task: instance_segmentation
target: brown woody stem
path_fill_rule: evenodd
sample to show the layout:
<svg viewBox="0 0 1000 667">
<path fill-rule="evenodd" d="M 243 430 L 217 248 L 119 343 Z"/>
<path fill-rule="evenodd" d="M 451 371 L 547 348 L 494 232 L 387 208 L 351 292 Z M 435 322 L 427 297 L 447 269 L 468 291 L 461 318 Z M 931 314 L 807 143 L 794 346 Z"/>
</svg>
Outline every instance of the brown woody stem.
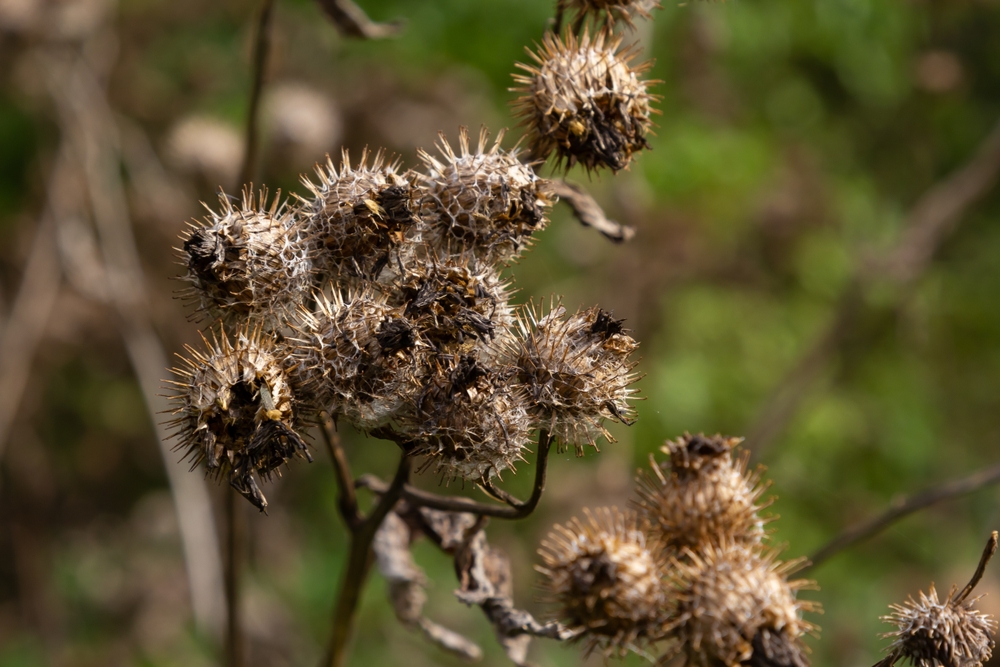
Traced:
<svg viewBox="0 0 1000 667">
<path fill-rule="evenodd" d="M 345 662 L 348 643 L 353 633 L 354 621 L 361 593 L 372 563 L 371 544 L 379 527 L 386 516 L 403 494 L 410 473 L 411 461 L 404 453 L 392 482 L 382 495 L 376 506 L 350 533 L 350 549 L 347 566 L 343 575 L 334 615 L 331 641 L 322 665 L 330 667 L 341 667 Z"/>
<path fill-rule="evenodd" d="M 320 414 L 322 434 L 334 468 L 338 483 L 339 491 L 338 505 L 340 513 L 350 531 L 355 532 L 364 520 L 358 508 L 355 488 L 346 454 L 341 446 L 335 423 L 326 412 Z"/>
<path fill-rule="evenodd" d="M 504 519 L 521 519 L 531 514 L 537 506 L 545 487 L 547 468 L 547 458 L 553 442 L 547 431 L 542 430 L 539 434 L 535 481 L 532 493 L 527 501 L 521 502 L 506 492 L 498 489 L 488 482 L 481 482 L 489 494 L 510 505 L 505 507 L 481 503 L 462 497 L 441 496 L 407 485 L 403 487 L 402 497 L 409 503 L 414 506 L 454 512 L 463 512 Z M 365 475 L 357 480 L 356 486 L 366 488 L 378 493 L 385 493 L 387 487 L 384 482 L 371 475 Z"/>
<path fill-rule="evenodd" d="M 274 0 L 262 0 L 261 7 L 256 27 L 253 56 L 253 80 L 250 94 L 243 161 L 240 173 L 240 186 L 244 186 L 253 181 L 256 169 L 259 147 L 259 110 L 267 61 L 270 49 L 270 26 Z"/>
<path fill-rule="evenodd" d="M 242 552 L 241 547 L 243 534 L 242 517 L 242 500 L 237 491 L 227 485 L 224 489 L 227 536 L 226 537 L 226 554 L 225 591 L 227 618 L 225 653 L 227 667 L 242 667 L 244 663 L 242 628 L 240 609 L 240 585 L 242 570 Z"/>
<path fill-rule="evenodd" d="M 976 570 L 969 582 L 955 599 L 956 604 L 964 601 L 972 592 L 982 578 L 987 565 L 995 553 L 998 545 L 998 531 L 993 531 L 985 547 Z"/>
</svg>

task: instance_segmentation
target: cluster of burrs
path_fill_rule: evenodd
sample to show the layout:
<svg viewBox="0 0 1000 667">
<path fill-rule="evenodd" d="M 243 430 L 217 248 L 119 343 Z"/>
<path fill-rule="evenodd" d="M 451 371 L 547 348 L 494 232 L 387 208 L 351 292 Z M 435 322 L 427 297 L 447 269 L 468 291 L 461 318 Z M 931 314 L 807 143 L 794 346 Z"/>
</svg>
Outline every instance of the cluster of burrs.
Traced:
<svg viewBox="0 0 1000 667">
<path fill-rule="evenodd" d="M 487 480 L 514 466 L 537 431 L 545 430 L 561 444 L 579 447 L 607 435 L 605 419 L 630 423 L 635 342 L 611 315 L 596 307 L 569 314 L 555 299 L 547 309 L 510 305 L 511 288 L 501 271 L 527 247 L 533 234 L 544 227 L 553 198 L 546 181 L 520 160 L 517 149 L 504 150 L 483 131 L 476 146 L 462 129 L 456 151 L 442 137 L 439 157 L 422 152 L 420 170 L 405 171 L 379 154 L 319 167 L 316 180 L 304 180 L 311 195 L 288 204 L 246 191 L 240 203 L 221 195 L 221 208 L 190 227 L 181 247 L 188 296 L 200 314 L 215 321 L 204 351 L 189 349 L 174 385 L 174 424 L 191 460 L 224 477 L 260 510 L 267 506 L 258 484 L 294 455 L 309 456 L 300 434 L 321 410 L 368 433 L 390 438 L 448 479 Z"/>
<path fill-rule="evenodd" d="M 644 652 L 652 645 L 663 645 L 663 661 L 680 654 L 687 665 L 738 665 L 804 667 L 809 663 L 802 637 L 816 629 L 801 613 L 817 610 L 817 604 L 797 599 L 796 592 L 812 582 L 787 578 L 802 561 L 782 562 L 768 542 L 761 511 L 770 503 L 761 498 L 767 487 L 760 479 L 760 471 L 747 473 L 748 452 L 733 456 L 740 439 L 686 435 L 662 447 L 669 459 L 662 463 L 651 457 L 651 470 L 641 474 L 633 509 L 624 512 L 604 507 L 556 528 L 542 543 L 540 572 L 547 598 L 558 607 L 557 617 L 591 650 L 602 649 L 606 655 Z"/>
</svg>

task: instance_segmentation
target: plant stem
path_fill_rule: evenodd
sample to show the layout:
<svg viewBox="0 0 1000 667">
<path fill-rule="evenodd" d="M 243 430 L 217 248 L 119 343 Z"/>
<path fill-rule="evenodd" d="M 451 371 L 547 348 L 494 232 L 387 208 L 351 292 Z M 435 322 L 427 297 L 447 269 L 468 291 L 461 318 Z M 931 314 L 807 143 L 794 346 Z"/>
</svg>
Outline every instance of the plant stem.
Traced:
<svg viewBox="0 0 1000 667">
<path fill-rule="evenodd" d="M 256 28 L 253 57 L 253 78 L 249 101 L 244 154 L 239 185 L 244 186 L 252 182 L 255 174 L 259 149 L 258 125 L 259 111 L 267 60 L 270 49 L 270 22 L 273 11 L 274 0 L 262 0 L 261 7 Z"/>
<path fill-rule="evenodd" d="M 404 453 L 392 482 L 370 514 L 351 531 L 349 559 L 342 578 L 334 615 L 331 641 L 322 665 L 330 667 L 342 667 L 345 661 L 347 645 L 353 633 L 354 622 L 361 594 L 372 564 L 371 545 L 377 531 L 383 520 L 401 497 L 410 473 L 411 460 Z"/>
<path fill-rule="evenodd" d="M 359 528 L 363 520 L 358 508 L 354 482 L 351 475 L 350 467 L 340 441 L 335 424 L 326 412 L 320 414 L 323 437 L 333 464 L 339 487 L 339 498 L 338 502 L 339 510 L 349 530 L 353 532 Z"/>
<path fill-rule="evenodd" d="M 234 489 L 227 487 L 224 492 L 226 497 L 225 508 L 227 532 L 226 554 L 225 590 L 227 617 L 227 627 L 225 649 L 226 663 L 227 667 L 242 667 L 244 663 L 242 630 L 240 608 L 240 587 L 242 564 L 241 546 L 243 529 L 242 522 L 241 499 Z"/>
</svg>

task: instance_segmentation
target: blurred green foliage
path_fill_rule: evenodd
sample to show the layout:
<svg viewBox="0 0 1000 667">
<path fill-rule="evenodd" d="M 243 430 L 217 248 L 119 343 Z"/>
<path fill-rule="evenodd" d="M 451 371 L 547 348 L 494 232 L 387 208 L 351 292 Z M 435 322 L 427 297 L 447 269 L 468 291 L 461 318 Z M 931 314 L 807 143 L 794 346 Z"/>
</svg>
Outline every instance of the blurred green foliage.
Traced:
<svg viewBox="0 0 1000 667">
<path fill-rule="evenodd" d="M 739 0 L 722 3 L 669 3 L 633 33 L 650 59 L 661 111 L 651 150 L 620 176 L 576 174 L 615 217 L 638 228 L 635 242 L 616 247 L 558 210 L 532 252 L 511 269 L 523 300 L 561 293 L 569 307 L 598 303 L 629 321 L 642 345 L 640 422 L 598 453 L 554 455 L 548 492 L 537 515 L 513 526 L 494 520 L 490 534 L 514 559 L 518 601 L 538 612 L 533 583 L 534 548 L 552 524 L 593 505 L 628 502 L 632 474 L 665 439 L 689 431 L 749 434 L 767 401 L 830 323 L 853 274 L 868 258 L 884 256 L 899 239 L 908 212 L 923 192 L 968 160 L 1000 115 L 1000 4 L 994 0 Z M 39 357 L 0 476 L 0 665 L 199 665 L 217 660 L 212 641 L 193 632 L 184 597 L 183 566 L 152 431 L 115 333 L 100 309 L 71 294 Z M 826 358 L 793 417 L 763 454 L 776 496 L 774 538 L 793 557 L 810 553 L 847 526 L 884 509 L 896 496 L 994 464 L 1000 430 L 1000 197 L 993 191 L 967 214 L 910 291 L 880 284 L 865 289 L 848 333 Z M 310 0 L 279 1 L 269 82 L 302 81 L 329 96 L 343 121 L 343 145 L 385 146 L 412 164 L 417 146 L 429 148 L 439 130 L 454 140 L 458 125 L 511 127 L 509 145 L 520 135 L 509 112 L 511 74 L 541 36 L 553 7 L 537 0 L 388 0 L 364 3 L 374 20 L 406 19 L 400 38 L 376 43 L 342 39 Z M 248 47 L 255 2 L 126 1 L 117 10 L 118 59 L 109 81 L 113 105 L 142 128 L 190 199 L 173 203 L 187 216 L 221 184 L 170 163 L 170 132 L 182 118 L 205 114 L 242 131 L 249 82 Z M 996 490 L 985 489 L 907 519 L 811 572 L 820 585 L 822 635 L 811 642 L 816 667 L 876 662 L 886 606 L 936 581 L 940 589 L 969 577 L 988 531 L 1000 526 Z M 272 516 L 253 517 L 248 609 L 253 665 L 311 665 L 321 652 L 346 548 L 331 474 L 321 453 L 313 466 L 294 464 L 274 490 Z M 4 315 L 17 287 L 24 246 L 45 203 L 44 175 L 60 133 L 54 113 L 30 84 L 30 54 L 39 44 L 13 35 L 0 51 L 0 253 Z M 396 624 L 377 575 L 365 595 L 352 664 L 458 664 Z M 164 221 L 144 209 L 136 215 L 142 251 L 157 294 L 158 326 L 173 349 L 196 336 L 179 305 L 170 301 L 172 261 L 165 249 L 184 219 Z M 485 621 L 453 600 L 450 564 L 422 543 L 415 553 L 431 579 L 429 615 L 481 642 L 489 664 L 505 664 Z M 390 475 L 397 454 L 389 443 L 348 435 L 354 470 Z M 264 182 L 293 191 L 310 162 L 290 163 L 272 146 L 265 155 Z M 537 641 L 538 664 L 579 665 L 580 652 Z M 530 488 L 530 464 L 505 482 L 523 496 Z M 312 147 L 309 161 L 340 149 L 338 144 Z M 1000 593 L 994 567 L 980 591 Z M 982 605 L 1000 611 L 996 593 Z"/>
</svg>

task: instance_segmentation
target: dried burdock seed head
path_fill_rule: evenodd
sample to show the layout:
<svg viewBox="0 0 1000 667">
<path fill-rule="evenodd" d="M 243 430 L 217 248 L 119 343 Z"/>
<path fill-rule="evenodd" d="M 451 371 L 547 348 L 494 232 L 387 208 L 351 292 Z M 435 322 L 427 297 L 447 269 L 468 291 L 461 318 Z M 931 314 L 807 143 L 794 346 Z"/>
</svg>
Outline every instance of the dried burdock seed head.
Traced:
<svg viewBox="0 0 1000 667">
<path fill-rule="evenodd" d="M 187 345 L 182 366 L 171 371 L 180 379 L 170 382 L 174 392 L 170 397 L 176 406 L 168 423 L 178 441 L 177 449 L 186 449 L 185 457 L 192 460 L 192 468 L 204 461 L 209 472 L 220 478 L 228 474 L 230 484 L 263 512 L 268 504 L 257 484 L 255 475 L 265 480 L 295 454 L 312 461 L 306 445 L 298 434 L 300 419 L 296 414 L 297 405 L 283 362 L 284 355 L 270 336 L 258 330 L 243 329 L 232 343 L 224 331 L 210 342 L 204 338 L 206 350 L 201 352 Z"/>
<path fill-rule="evenodd" d="M 761 552 L 760 547 L 735 544 L 707 545 L 697 552 L 686 550 L 682 559 L 674 559 L 669 566 L 678 603 L 670 634 L 678 643 L 675 649 L 684 655 L 688 665 L 735 667 L 739 664 L 781 667 L 807 667 L 806 647 L 800 642 L 803 635 L 816 630 L 815 626 L 801 618 L 803 612 L 819 611 L 817 603 L 796 600 L 796 591 L 814 585 L 806 580 L 788 581 L 787 574 L 802 563 L 778 561 L 774 552 Z"/>
<path fill-rule="evenodd" d="M 313 263 L 307 235 L 301 223 L 280 200 L 280 193 L 267 205 L 267 190 L 262 190 L 256 198 L 249 188 L 244 190 L 241 204 L 235 204 L 225 193 L 220 193 L 220 211 L 213 211 L 201 222 L 191 224 L 182 239 L 181 258 L 187 270 L 182 279 L 192 284 L 182 295 L 196 303 L 199 311 L 235 321 L 263 323 L 269 327 L 281 322 L 301 304 L 308 292 L 313 275 Z"/>
<path fill-rule="evenodd" d="M 440 258 L 432 255 L 405 267 L 405 273 L 396 285 L 397 291 L 393 298 L 427 341 L 441 352 L 454 353 L 468 350 L 478 342 L 494 340 L 498 334 L 510 328 L 514 320 L 509 303 L 509 283 L 504 281 L 493 267 L 469 257 L 447 256 Z"/>
<path fill-rule="evenodd" d="M 896 625 L 898 629 L 882 636 L 894 639 L 888 655 L 877 667 L 891 667 L 900 659 L 908 659 L 918 667 L 979 667 L 990 659 L 994 645 L 993 635 L 997 628 L 997 623 L 991 615 L 983 613 L 972 607 L 978 598 L 968 598 L 981 578 L 987 564 L 997 548 L 997 533 L 993 531 L 976 572 L 968 585 L 957 594 L 954 586 L 943 601 L 939 601 L 938 595 L 932 583 L 926 596 L 921 590 L 918 601 L 911 598 L 901 605 L 891 605 L 892 615 L 881 617 L 883 621 Z"/>
<path fill-rule="evenodd" d="M 370 430 L 389 423 L 418 390 L 420 369 L 428 346 L 422 342 L 420 333 L 398 308 L 389 307 L 384 297 L 368 289 L 346 294 L 333 287 L 328 295 L 317 295 L 314 310 L 301 312 L 294 337 L 289 340 L 295 376 L 318 408 L 343 417 L 360 430 Z"/>
<path fill-rule="evenodd" d="M 408 177 L 399 173 L 399 162 L 388 162 L 381 150 L 371 157 L 366 149 L 356 167 L 352 167 L 346 149 L 342 154 L 341 168 L 337 169 L 329 157 L 325 166 L 316 166 L 317 184 L 303 176 L 303 184 L 314 194 L 312 199 L 304 201 L 303 212 L 317 241 L 324 271 L 332 275 L 342 274 L 372 279 L 377 278 L 379 272 L 393 261 L 392 252 L 411 240 L 416 229 L 416 193 Z"/>
<path fill-rule="evenodd" d="M 761 469 L 747 475 L 748 450 L 734 459 L 733 450 L 742 439 L 723 437 L 686 434 L 676 440 L 667 442 L 661 450 L 670 456 L 669 462 L 659 463 L 650 456 L 651 471 L 640 475 L 637 506 L 641 516 L 664 547 L 675 554 L 687 546 L 695 550 L 706 544 L 759 544 L 765 536 L 764 525 L 767 520 L 758 513 L 771 502 L 760 500 L 768 485 L 760 481 Z"/>
<path fill-rule="evenodd" d="M 536 427 L 547 429 L 561 445 L 574 444 L 580 456 L 586 443 L 593 444 L 599 435 L 614 441 L 603 425 L 605 418 L 631 425 L 634 420 L 634 410 L 630 402 L 637 390 L 630 386 L 639 378 L 632 370 L 635 365 L 629 356 L 639 345 L 610 314 L 595 306 L 564 319 L 565 308 L 555 304 L 545 316 L 529 305 L 518 320 L 521 337 L 511 355 L 518 369 L 518 379 L 531 400 L 531 411 Z"/>
<path fill-rule="evenodd" d="M 595 26 L 603 23 L 606 28 L 610 29 L 617 20 L 623 20 L 627 26 L 634 26 L 632 19 L 636 14 L 646 19 L 651 19 L 650 10 L 661 7 L 659 3 L 654 0 L 567 0 L 565 5 L 568 10 L 575 11 L 574 21 L 581 24 L 590 17 L 594 20 Z"/>
<path fill-rule="evenodd" d="M 620 512 L 615 508 L 599 508 L 595 513 L 585 510 L 586 520 L 572 519 L 564 526 L 557 525 L 538 550 L 544 564 L 535 567 L 544 577 L 541 584 L 548 600 L 559 606 L 558 618 L 586 642 L 588 653 L 597 648 L 604 649 L 606 655 L 626 652 L 642 643 L 658 640 L 670 613 L 668 591 L 662 580 L 662 565 L 649 548 L 633 514 Z"/>
<path fill-rule="evenodd" d="M 648 147 L 646 136 L 650 128 L 653 96 L 646 91 L 650 82 L 643 82 L 638 76 L 649 67 L 648 63 L 634 67 L 629 63 L 635 54 L 630 48 L 620 52 L 621 37 L 611 37 L 602 32 L 592 39 L 586 31 L 579 39 L 570 34 L 563 40 L 548 32 L 538 53 L 529 52 L 537 65 L 517 65 L 527 73 L 514 76 L 520 86 L 512 90 L 522 93 L 515 105 L 527 128 L 527 139 L 533 158 L 545 159 L 552 153 L 569 168 L 580 162 L 589 170 L 605 166 L 616 172 L 627 167 L 634 153 Z"/>
<path fill-rule="evenodd" d="M 483 127 L 475 150 L 470 150 L 468 130 L 462 126 L 459 135 L 459 152 L 455 151 L 442 133 L 438 145 L 442 160 L 422 150 L 419 154 L 426 171 L 421 177 L 424 187 L 421 211 L 429 230 L 424 239 L 442 248 L 459 248 L 471 250 L 476 256 L 488 262 L 506 262 L 514 258 L 527 243 L 534 232 L 543 229 L 547 223 L 546 212 L 554 201 L 546 181 L 537 177 L 532 168 L 519 159 L 517 148 L 506 152 L 499 147 L 505 133 L 500 132 L 492 147 L 488 145 L 488 131 Z"/>
<path fill-rule="evenodd" d="M 523 458 L 522 453 L 530 435 L 530 421 L 526 408 L 526 398 L 511 386 L 510 372 L 499 371 L 484 365 L 471 355 L 441 355 L 435 360 L 430 373 L 423 381 L 423 390 L 412 409 L 401 419 L 403 432 L 414 442 L 413 455 L 428 457 L 428 465 L 434 467 L 448 481 L 458 478 L 473 481 L 491 477 L 513 467 L 516 461 Z"/>
</svg>

